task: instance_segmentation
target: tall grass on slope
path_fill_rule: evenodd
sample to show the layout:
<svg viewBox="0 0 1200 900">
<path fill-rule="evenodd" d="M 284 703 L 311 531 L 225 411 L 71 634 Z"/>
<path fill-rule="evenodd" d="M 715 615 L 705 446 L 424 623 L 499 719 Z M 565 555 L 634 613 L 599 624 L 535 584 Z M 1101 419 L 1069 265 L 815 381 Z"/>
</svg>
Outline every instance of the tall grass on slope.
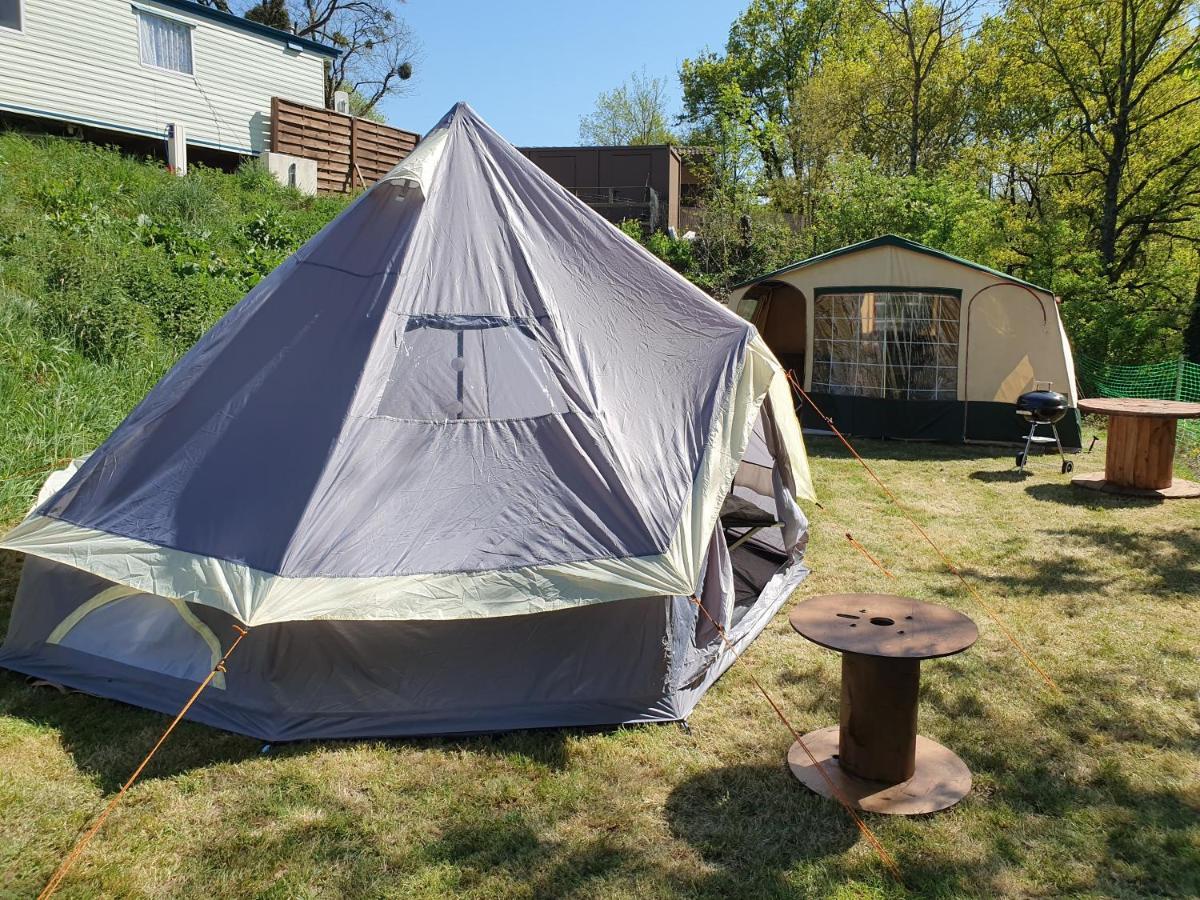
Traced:
<svg viewBox="0 0 1200 900">
<path fill-rule="evenodd" d="M 312 198 L 280 186 L 258 165 L 248 165 L 232 175 L 197 167 L 178 179 L 154 161 L 140 161 L 94 145 L 0 132 L 0 526 L 24 514 L 46 469 L 59 460 L 86 452 L 104 439 L 171 364 L 256 283 L 345 206 L 344 198 Z"/>
</svg>

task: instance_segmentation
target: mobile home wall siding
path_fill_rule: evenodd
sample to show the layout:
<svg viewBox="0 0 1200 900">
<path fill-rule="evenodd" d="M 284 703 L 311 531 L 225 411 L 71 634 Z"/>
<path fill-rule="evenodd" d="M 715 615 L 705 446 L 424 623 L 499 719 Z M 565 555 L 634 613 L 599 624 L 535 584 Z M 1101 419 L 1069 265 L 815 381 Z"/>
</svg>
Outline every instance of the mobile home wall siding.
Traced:
<svg viewBox="0 0 1200 900">
<path fill-rule="evenodd" d="M 163 136 L 168 122 L 183 124 L 189 143 L 253 155 L 269 147 L 271 97 L 276 95 L 320 106 L 324 104 L 323 58 L 310 50 L 289 51 L 284 42 L 244 32 L 146 0 L 138 0 L 142 7 L 192 24 L 194 76 L 142 66 L 139 56 L 137 12 L 129 0 L 26 0 L 23 32 L 0 29 L 0 109 L 150 136 Z"/>
</svg>

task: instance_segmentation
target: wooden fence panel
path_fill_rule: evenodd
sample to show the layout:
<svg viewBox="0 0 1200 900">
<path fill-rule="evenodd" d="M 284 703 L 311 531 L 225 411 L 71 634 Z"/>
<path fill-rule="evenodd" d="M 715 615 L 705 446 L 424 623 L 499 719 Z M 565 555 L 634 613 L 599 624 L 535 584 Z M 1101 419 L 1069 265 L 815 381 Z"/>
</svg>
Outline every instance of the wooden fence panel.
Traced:
<svg viewBox="0 0 1200 900">
<path fill-rule="evenodd" d="M 323 192 L 348 192 L 372 184 L 407 156 L 421 137 L 417 134 L 367 120 L 274 97 L 272 101 L 271 146 L 274 151 L 316 160 L 318 171 L 318 189 Z"/>
</svg>

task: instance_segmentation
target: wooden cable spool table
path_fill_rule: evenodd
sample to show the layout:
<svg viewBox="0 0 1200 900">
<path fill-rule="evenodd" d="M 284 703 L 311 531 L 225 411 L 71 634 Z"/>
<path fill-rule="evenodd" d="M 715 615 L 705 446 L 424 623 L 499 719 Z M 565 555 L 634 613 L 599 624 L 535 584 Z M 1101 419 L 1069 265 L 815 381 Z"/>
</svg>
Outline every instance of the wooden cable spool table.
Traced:
<svg viewBox="0 0 1200 900">
<path fill-rule="evenodd" d="M 807 640 L 842 653 L 841 724 L 811 732 L 802 739 L 818 765 L 797 741 L 788 752 L 788 767 L 803 784 L 824 796 L 836 796 L 835 791 L 857 808 L 874 812 L 905 815 L 928 813 L 953 806 L 970 791 L 972 781 L 969 769 L 952 751 L 917 733 L 920 660 L 951 655 L 967 649 L 977 640 L 978 630 L 970 618 L 944 606 L 891 595 L 867 594 L 843 594 L 812 597 L 795 607 L 788 618 L 793 628 Z"/>
<path fill-rule="evenodd" d="M 1104 472 L 1076 476 L 1071 483 L 1081 487 L 1124 495 L 1169 499 L 1200 497 L 1200 484 L 1173 477 L 1177 421 L 1184 418 L 1200 418 L 1200 403 L 1130 398 L 1081 399 L 1077 407 L 1083 412 L 1107 415 L 1109 419 Z"/>
</svg>

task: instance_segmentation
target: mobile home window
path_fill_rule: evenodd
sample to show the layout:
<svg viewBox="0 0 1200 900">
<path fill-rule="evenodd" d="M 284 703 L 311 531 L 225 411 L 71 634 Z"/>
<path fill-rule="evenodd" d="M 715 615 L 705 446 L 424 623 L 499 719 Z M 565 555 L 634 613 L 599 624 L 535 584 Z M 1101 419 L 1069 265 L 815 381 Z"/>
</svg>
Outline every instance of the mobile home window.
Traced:
<svg viewBox="0 0 1200 900">
<path fill-rule="evenodd" d="M 191 75 L 193 71 L 193 59 L 191 37 L 191 26 L 183 22 L 151 13 L 139 8 L 137 11 L 140 61 L 146 65 Z"/>
<path fill-rule="evenodd" d="M 886 288 L 882 289 L 848 289 L 818 293 L 815 299 L 812 388 L 825 393 L 913 400 L 955 400 L 957 389 L 960 297 L 957 292 L 925 289 Z"/>
<path fill-rule="evenodd" d="M 16 30 L 22 30 L 22 4 L 23 0 L 0 0 L 0 27 Z"/>
</svg>

